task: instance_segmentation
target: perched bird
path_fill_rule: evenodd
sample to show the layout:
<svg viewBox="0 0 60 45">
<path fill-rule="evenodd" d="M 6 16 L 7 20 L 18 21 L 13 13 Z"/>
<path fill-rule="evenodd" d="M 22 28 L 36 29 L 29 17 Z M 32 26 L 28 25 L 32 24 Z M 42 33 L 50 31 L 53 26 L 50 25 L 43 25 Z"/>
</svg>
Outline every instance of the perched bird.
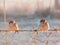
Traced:
<svg viewBox="0 0 60 45">
<path fill-rule="evenodd" d="M 45 32 L 49 30 L 50 29 L 50 25 L 49 24 L 45 19 L 41 19 L 40 21 L 39 30 L 42 30 L 40 31 Z"/>
<path fill-rule="evenodd" d="M 18 25 L 15 21 L 13 21 L 13 20 L 9 22 L 8 30 L 14 31 L 18 31 L 19 30 Z"/>
</svg>

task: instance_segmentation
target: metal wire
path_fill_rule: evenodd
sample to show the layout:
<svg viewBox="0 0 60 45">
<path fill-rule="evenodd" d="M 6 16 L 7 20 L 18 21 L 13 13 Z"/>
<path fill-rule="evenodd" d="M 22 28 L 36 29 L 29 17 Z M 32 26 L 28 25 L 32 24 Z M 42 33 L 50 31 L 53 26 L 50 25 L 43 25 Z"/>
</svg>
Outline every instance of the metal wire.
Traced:
<svg viewBox="0 0 60 45">
<path fill-rule="evenodd" d="M 37 36 L 37 32 L 42 32 L 39 30 L 34 30 L 34 24 L 32 24 L 33 30 L 17 30 L 19 31 L 15 30 L 17 31 L 7 30 L 0 30 L 0 32 L 6 32 L 6 37 L 7 35 L 6 40 L 6 45 L 8 45 L 8 40 L 9 32 L 12 32 L 10 31 L 15 32 L 34 32 L 34 45 L 36 45 L 36 42 L 37 38 L 36 40 Z M 4 29 L 6 29 L 6 6 L 5 1 L 7 0 L 4 0 Z M 51 33 L 50 36 L 49 34 L 46 40 L 46 45 L 48 45 L 49 41 L 49 37 L 50 37 L 55 33 Z M 56 30 L 51 31 L 53 30 L 50 31 L 60 33 L 60 31 L 57 32 Z M 38 8 L 39 8 L 39 4 L 38 3 L 39 1 L 37 1 Z M 49 32 L 49 31 L 48 30 L 48 32 Z"/>
<path fill-rule="evenodd" d="M 40 31 L 41 32 L 40 30 L 32 30 L 34 31 L 30 30 L 18 30 L 17 34 L 19 32 L 33 32 L 34 34 L 34 39 L 33 37 L 34 41 L 34 45 L 38 45 L 36 43 L 37 39 L 37 35 L 39 34 L 36 33 Z M 13 32 L 17 32 L 16 31 L 8 30 L 0 30 L 0 32 L 6 32 L 7 36 L 6 34 L 7 38 L 6 36 L 6 45 L 8 45 L 8 42 L 9 38 L 8 40 L 9 34 L 11 31 Z M 58 34 L 60 34 L 60 33 L 59 33 L 58 32 L 60 31 L 59 31 L 56 32 L 56 31 L 54 30 L 55 31 L 50 31 L 52 32 L 48 35 L 46 41 L 45 39 L 46 45 L 48 45 L 49 41 L 49 37 L 53 36 L 53 35 L 55 32 L 57 33 L 58 33 Z M 58 41 L 60 39 L 55 39 Z M 48 32 L 50 32 L 49 30 Z M 42 33 L 44 33 L 43 31 Z M 56 42 L 56 41 L 55 40 L 55 42 Z"/>
</svg>

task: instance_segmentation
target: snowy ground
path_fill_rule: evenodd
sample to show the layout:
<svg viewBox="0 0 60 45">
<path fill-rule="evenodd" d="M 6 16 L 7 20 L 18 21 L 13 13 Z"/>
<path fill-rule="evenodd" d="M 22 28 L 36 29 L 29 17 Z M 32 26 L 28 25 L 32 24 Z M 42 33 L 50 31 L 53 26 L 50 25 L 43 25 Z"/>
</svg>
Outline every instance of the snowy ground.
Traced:
<svg viewBox="0 0 60 45">
<path fill-rule="evenodd" d="M 18 33 L 10 32 L 10 33 L 8 33 L 8 35 L 6 35 L 6 33 L 0 32 L 0 45 L 6 45 L 6 39 L 8 37 L 8 45 L 34 45 L 34 33 L 33 32 L 18 32 Z M 48 44 L 48 45 L 60 45 L 60 34 L 56 32 L 44 32 L 43 34 L 42 32 L 38 32 L 37 36 L 36 36 L 36 45 L 47 45 Z M 48 39 L 48 43 L 47 43 L 47 39 Z M 51 33 L 52 35 L 50 35 Z M 50 35 L 50 36 L 49 35 Z M 49 36 L 49 37 L 48 37 Z"/>
<path fill-rule="evenodd" d="M 27 30 L 31 30 L 32 28 L 32 23 L 34 23 L 35 30 L 36 29 L 38 29 L 39 24 L 40 20 L 39 19 L 36 19 L 32 20 L 28 20 L 24 21 L 26 20 L 18 21 L 17 22 L 18 26 L 19 24 L 19 29 L 22 30 L 22 29 Z M 60 20 L 54 19 L 56 20 L 53 19 L 51 20 L 46 20 L 49 22 L 50 26 L 52 29 L 56 28 L 60 28 Z M 4 22 L 2 22 L 4 21 L 0 22 L 0 29 L 4 30 Z M 6 22 L 6 27 L 9 27 L 8 26 L 8 22 Z M 9 28 L 5 28 L 7 29 Z"/>
<path fill-rule="evenodd" d="M 32 32 L 17 32 L 19 33 L 10 32 L 8 36 L 8 45 L 34 45 L 34 33 Z M 28 21 L 30 20 L 26 21 L 22 20 L 24 21 L 17 21 L 17 22 L 19 25 L 19 29 L 23 29 L 28 30 L 32 29 L 32 23 L 36 24 L 35 25 L 35 29 L 38 29 L 39 21 L 39 19 L 33 19 L 35 20 L 30 21 L 32 20 Z M 36 37 L 36 45 L 46 45 L 47 41 L 46 41 L 49 34 L 51 34 L 51 32 L 47 32 L 43 33 L 42 32 L 38 32 L 37 36 Z M 56 32 L 52 34 L 53 35 L 49 37 L 48 40 L 48 45 L 60 45 L 60 34 Z M 60 28 L 60 20 L 56 20 L 58 19 L 54 20 L 46 20 L 50 23 L 50 27 L 54 29 L 55 28 Z M 6 36 L 7 38 L 6 34 L 7 33 L 0 32 L 0 45 L 6 45 Z M 4 26 L 3 22 L 4 21 L 0 22 L 0 29 L 4 29 L 4 27 L 2 26 Z M 8 21 L 6 25 L 7 25 L 8 28 Z"/>
</svg>

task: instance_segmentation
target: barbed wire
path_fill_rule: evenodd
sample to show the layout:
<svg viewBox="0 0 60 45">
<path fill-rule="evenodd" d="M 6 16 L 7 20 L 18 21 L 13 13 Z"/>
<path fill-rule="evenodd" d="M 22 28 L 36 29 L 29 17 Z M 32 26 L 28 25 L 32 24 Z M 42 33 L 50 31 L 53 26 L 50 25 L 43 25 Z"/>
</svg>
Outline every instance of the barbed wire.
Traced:
<svg viewBox="0 0 60 45">
<path fill-rule="evenodd" d="M 15 32 L 14 34 L 16 35 L 16 34 L 19 34 L 19 32 L 22 32 L 23 33 L 23 32 L 26 32 L 27 33 L 27 32 L 32 32 L 33 35 L 33 37 L 32 36 L 29 36 L 32 39 L 29 41 L 29 43 L 28 43 L 30 45 L 32 42 L 31 41 L 34 40 L 34 44 L 33 45 L 37 45 L 37 41 L 39 41 L 40 43 L 45 43 L 46 45 L 48 45 L 50 41 L 52 43 L 52 41 L 48 39 L 52 38 L 52 36 L 54 36 L 56 32 L 57 34 L 60 34 L 60 31 L 59 30 L 50 30 L 46 32 L 43 32 L 39 30 L 19 30 L 18 31 L 16 30 L 16 31 L 12 31 L 12 30 L 0 30 L 0 34 L 1 32 L 3 33 L 6 32 L 7 33 L 7 35 L 5 34 L 6 35 L 6 39 L 7 39 L 6 43 L 7 42 L 7 44 L 6 45 L 8 45 L 8 40 L 9 40 L 9 34 L 11 31 L 12 33 Z M 42 35 L 43 33 L 47 33 L 48 34 L 45 40 L 42 41 L 42 40 L 40 40 L 40 37 L 42 38 L 41 36 L 37 36 L 38 34 L 40 35 L 39 33 L 41 33 L 42 32 Z M 12 45 L 13 44 L 13 42 L 15 42 L 18 43 L 18 45 L 20 44 L 16 38 L 16 36 L 14 36 L 14 38 L 12 42 L 10 42 L 10 45 Z M 53 41 L 53 43 L 56 43 L 59 42 L 60 38 L 56 38 L 55 41 Z M 45 38 L 43 37 L 43 39 Z M 50 33 L 49 32 L 50 32 Z M 48 34 L 49 33 L 49 34 Z M 43 35 L 44 36 L 44 35 Z M 39 39 L 38 39 L 39 38 Z"/>
</svg>

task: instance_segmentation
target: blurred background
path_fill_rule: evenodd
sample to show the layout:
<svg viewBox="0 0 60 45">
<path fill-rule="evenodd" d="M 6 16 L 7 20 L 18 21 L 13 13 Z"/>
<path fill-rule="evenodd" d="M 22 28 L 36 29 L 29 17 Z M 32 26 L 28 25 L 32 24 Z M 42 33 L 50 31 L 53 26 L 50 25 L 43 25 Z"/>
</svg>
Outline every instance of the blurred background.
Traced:
<svg viewBox="0 0 60 45">
<path fill-rule="evenodd" d="M 38 29 L 39 23 L 40 25 L 40 20 L 43 18 L 47 20 L 47 22 L 49 22 L 51 29 L 56 28 L 60 28 L 60 0 L 0 0 L 0 30 L 8 30 L 8 24 L 10 20 L 15 20 L 16 22 L 19 26 L 19 30 L 24 30 L 22 29 L 27 30 L 32 30 L 32 24 L 34 24 L 34 29 Z M 39 44 L 44 45 L 60 45 L 60 33 L 51 31 L 49 32 L 50 31 L 46 32 L 37 32 L 39 33 L 35 36 L 34 37 L 34 32 L 19 32 L 17 33 L 13 32 L 9 32 L 8 36 L 6 33 L 7 32 L 0 32 L 0 45 L 33 45 L 34 44 L 34 40 L 36 37 L 36 45 L 41 45 Z"/>
<path fill-rule="evenodd" d="M 14 20 L 18 23 L 20 31 L 22 29 L 28 30 L 31 30 L 32 28 L 32 24 L 36 25 L 35 26 L 35 29 L 38 29 L 39 23 L 39 21 L 43 18 L 47 20 L 50 24 L 51 28 L 60 28 L 60 0 L 0 0 L 0 29 L 4 30 L 5 29 L 4 26 L 4 24 L 7 30 L 8 28 L 8 23 L 10 20 Z"/>
</svg>

